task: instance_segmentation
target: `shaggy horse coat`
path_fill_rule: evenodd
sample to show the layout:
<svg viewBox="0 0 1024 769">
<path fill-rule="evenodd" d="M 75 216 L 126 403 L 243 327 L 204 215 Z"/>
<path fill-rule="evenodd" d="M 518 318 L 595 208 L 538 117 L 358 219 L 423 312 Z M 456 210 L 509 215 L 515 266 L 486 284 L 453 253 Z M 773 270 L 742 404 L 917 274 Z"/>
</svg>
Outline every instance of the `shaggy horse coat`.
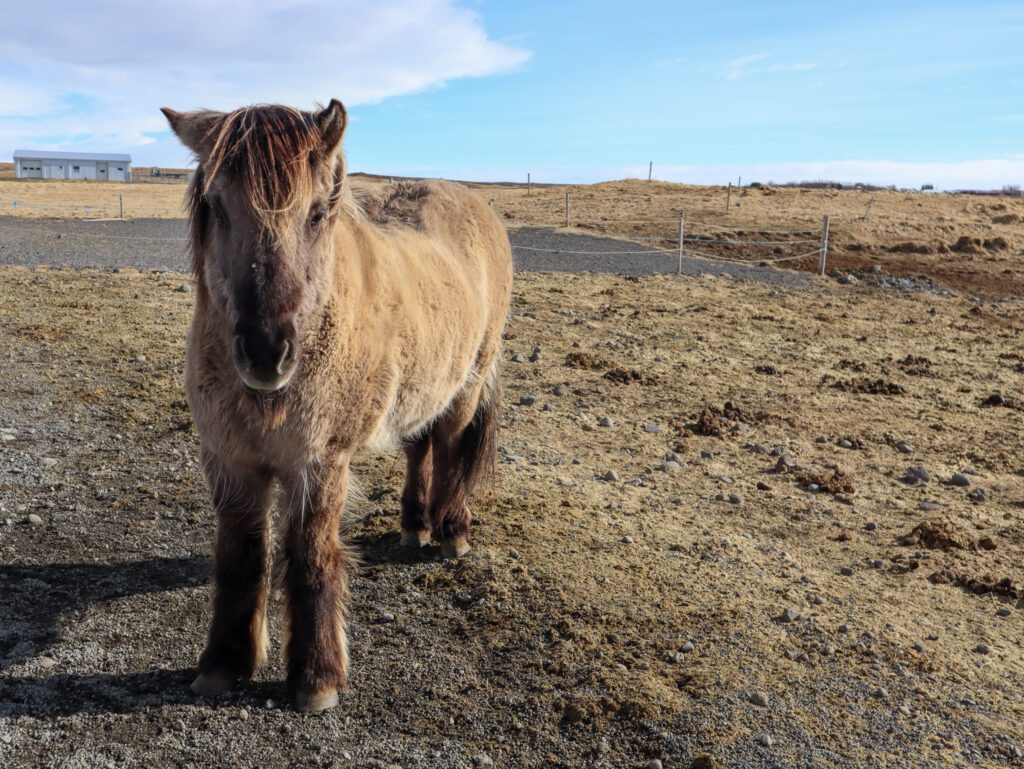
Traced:
<svg viewBox="0 0 1024 769">
<path fill-rule="evenodd" d="M 510 298 L 511 254 L 505 229 L 486 203 L 462 186 L 440 182 L 400 183 L 358 204 L 349 190 L 341 144 L 347 118 L 337 100 L 313 114 L 278 106 L 254 106 L 229 113 L 164 111 L 173 130 L 200 162 L 189 191 L 191 245 L 197 299 L 185 357 L 187 397 L 200 438 L 201 458 L 217 517 L 213 618 L 193 691 L 210 697 L 249 677 L 265 656 L 273 486 L 281 483 L 283 582 L 288 611 L 288 686 L 298 709 L 321 710 L 337 703 L 337 690 L 346 686 L 347 653 L 345 615 L 350 557 L 339 532 L 355 450 L 403 443 L 409 468 L 401 502 L 402 543 L 416 548 L 437 540 L 445 556 L 460 556 L 469 549 L 469 494 L 483 471 L 493 464 L 498 406 L 498 354 Z"/>
</svg>

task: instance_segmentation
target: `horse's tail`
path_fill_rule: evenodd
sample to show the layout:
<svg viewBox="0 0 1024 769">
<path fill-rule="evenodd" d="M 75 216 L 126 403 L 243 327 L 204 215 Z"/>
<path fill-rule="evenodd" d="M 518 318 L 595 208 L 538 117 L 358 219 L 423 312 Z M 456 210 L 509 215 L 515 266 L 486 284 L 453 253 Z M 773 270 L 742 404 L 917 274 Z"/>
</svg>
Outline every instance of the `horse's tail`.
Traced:
<svg viewBox="0 0 1024 769">
<path fill-rule="evenodd" d="M 494 480 L 497 462 L 498 434 L 501 406 L 500 380 L 495 365 L 483 389 L 473 418 L 462 434 L 458 453 L 459 471 L 467 499 L 479 483 Z"/>
</svg>

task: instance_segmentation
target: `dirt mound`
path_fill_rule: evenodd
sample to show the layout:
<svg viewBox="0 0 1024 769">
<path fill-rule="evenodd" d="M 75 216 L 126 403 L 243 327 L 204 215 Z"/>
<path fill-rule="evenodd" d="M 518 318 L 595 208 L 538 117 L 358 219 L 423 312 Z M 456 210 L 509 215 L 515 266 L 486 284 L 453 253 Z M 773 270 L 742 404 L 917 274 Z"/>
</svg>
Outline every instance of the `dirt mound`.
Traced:
<svg viewBox="0 0 1024 769">
<path fill-rule="evenodd" d="M 1024 222 L 1024 217 L 1015 213 L 1011 213 L 993 217 L 991 221 L 995 224 L 1016 224 Z"/>
<path fill-rule="evenodd" d="M 816 486 L 822 491 L 832 494 L 851 494 L 855 492 L 851 476 L 841 468 L 836 467 L 824 470 L 814 470 L 798 469 L 795 476 L 799 483 L 805 486 Z"/>
<path fill-rule="evenodd" d="M 609 362 L 593 354 L 584 352 L 571 352 L 566 355 L 565 365 L 570 368 L 595 370 L 608 369 L 611 365 Z"/>
<path fill-rule="evenodd" d="M 984 575 L 980 577 L 973 577 L 967 574 L 954 572 L 950 570 L 940 570 L 929 576 L 929 581 L 934 584 L 953 584 L 977 595 L 993 594 L 1014 599 L 1024 598 L 1024 589 L 1008 577 L 996 578 L 989 575 Z"/>
<path fill-rule="evenodd" d="M 903 546 L 917 546 L 932 549 L 946 550 L 955 549 L 976 549 L 976 543 L 969 537 L 965 531 L 950 521 L 936 520 L 919 523 L 913 530 L 895 540 L 897 544 Z"/>
<path fill-rule="evenodd" d="M 1009 242 L 1005 237 L 999 236 L 989 239 L 985 239 L 969 236 L 961 236 L 956 242 L 949 247 L 952 251 L 965 254 L 978 255 L 986 253 L 986 251 L 1002 251 L 1009 250 L 1011 246 Z"/>
<path fill-rule="evenodd" d="M 906 394 L 906 390 L 901 385 L 881 379 L 873 380 L 866 378 L 862 378 L 851 380 L 837 380 L 827 375 L 822 380 L 822 384 L 826 384 L 832 388 L 845 392 L 860 394 L 895 396 L 901 396 Z"/>
<path fill-rule="evenodd" d="M 1020 411 L 1024 410 L 1024 404 L 1019 399 L 1004 395 L 1000 393 L 994 393 L 981 402 L 981 407 L 1002 407 Z"/>
<path fill-rule="evenodd" d="M 936 375 L 932 368 L 932 361 L 928 357 L 908 355 L 898 361 L 898 364 L 906 374 L 911 376 L 928 377 L 935 377 Z"/>
<path fill-rule="evenodd" d="M 926 243 L 919 243 L 911 241 L 906 241 L 890 246 L 887 250 L 891 253 L 933 254 L 938 250 L 936 247 Z"/>
<path fill-rule="evenodd" d="M 744 410 L 730 401 L 726 401 L 721 408 L 707 403 L 703 410 L 696 418 L 692 429 L 695 434 L 707 436 L 720 437 L 725 433 L 727 429 L 739 423 L 756 424 L 764 421 L 768 416 L 761 412 L 752 413 Z"/>
<path fill-rule="evenodd" d="M 614 367 L 604 373 L 603 378 L 616 383 L 623 384 L 639 383 L 643 386 L 652 386 L 657 385 L 659 380 L 655 376 L 643 374 L 635 369 L 627 369 L 619 367 Z"/>
</svg>

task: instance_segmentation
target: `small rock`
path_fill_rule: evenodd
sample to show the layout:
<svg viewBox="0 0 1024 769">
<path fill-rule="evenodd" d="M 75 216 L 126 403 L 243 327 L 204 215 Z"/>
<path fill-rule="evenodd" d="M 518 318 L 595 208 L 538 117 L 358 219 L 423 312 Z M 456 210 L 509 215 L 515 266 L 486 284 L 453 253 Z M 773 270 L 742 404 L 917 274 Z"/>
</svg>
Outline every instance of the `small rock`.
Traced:
<svg viewBox="0 0 1024 769">
<path fill-rule="evenodd" d="M 1010 608 L 1003 607 L 996 610 L 996 616 L 1002 617 L 1006 617 L 1010 616 L 1011 612 Z"/>
<path fill-rule="evenodd" d="M 660 471 L 669 472 L 675 471 L 681 469 L 681 466 L 679 462 L 670 460 L 663 463 L 659 466 Z"/>
<path fill-rule="evenodd" d="M 914 448 L 913 445 L 906 441 L 898 441 L 895 446 L 897 450 L 901 453 L 906 454 L 910 454 L 914 452 Z"/>
<path fill-rule="evenodd" d="M 695 647 L 693 643 L 689 641 L 685 642 L 680 648 L 681 651 L 685 653 L 690 653 L 694 651 Z"/>
<path fill-rule="evenodd" d="M 989 551 L 997 549 L 997 545 L 991 536 L 986 536 L 978 540 L 978 546 L 984 550 Z"/>
<path fill-rule="evenodd" d="M 557 396 L 564 396 L 569 393 L 568 387 L 562 384 L 559 384 L 553 388 L 553 394 Z"/>
<path fill-rule="evenodd" d="M 700 455 L 701 459 L 706 460 L 710 460 L 714 458 L 712 452 L 705 450 L 701 450 Z"/>
<path fill-rule="evenodd" d="M 754 705 L 760 707 L 768 707 L 768 696 L 763 692 L 757 691 L 749 694 L 749 701 Z"/>
<path fill-rule="evenodd" d="M 47 656 L 44 656 L 39 659 L 40 666 L 47 669 L 57 666 L 57 661 L 51 657 Z"/>
<path fill-rule="evenodd" d="M 604 416 L 598 419 L 598 425 L 601 427 L 610 427 L 614 426 L 614 421 L 610 417 Z"/>
<path fill-rule="evenodd" d="M 385 623 L 391 623 L 395 622 L 395 614 L 388 612 L 383 612 L 380 616 L 381 621 Z"/>
<path fill-rule="evenodd" d="M 525 406 L 532 406 L 536 403 L 537 399 L 535 395 L 525 395 L 520 398 L 519 404 Z"/>
<path fill-rule="evenodd" d="M 928 512 L 932 512 L 937 511 L 941 509 L 941 505 L 938 503 L 925 501 L 919 502 L 918 508 L 923 511 Z"/>
<path fill-rule="evenodd" d="M 904 477 L 907 482 L 914 484 L 922 484 L 928 482 L 930 479 L 930 473 L 924 466 L 914 466 L 907 469 Z"/>
<path fill-rule="evenodd" d="M 731 492 L 728 496 L 728 501 L 733 504 L 738 504 L 742 503 L 743 499 L 739 493 L 735 492 Z"/>
<path fill-rule="evenodd" d="M 982 643 L 977 645 L 974 649 L 975 652 L 982 655 L 988 655 L 991 651 L 989 646 Z"/>
<path fill-rule="evenodd" d="M 539 352 L 532 352 L 528 359 L 531 362 L 537 362 L 540 360 L 540 356 Z"/>
<path fill-rule="evenodd" d="M 647 769 L 662 769 L 663 765 L 660 759 L 651 759 L 647 765 Z"/>
<path fill-rule="evenodd" d="M 841 634 L 845 634 L 849 633 L 849 626 L 844 623 L 837 628 L 837 632 Z"/>
<path fill-rule="evenodd" d="M 651 423 L 642 423 L 643 430 L 649 433 L 653 434 L 657 434 L 661 433 L 662 429 L 659 425 Z"/>
<path fill-rule="evenodd" d="M 865 524 L 865 530 L 870 532 L 877 530 L 877 523 L 873 522 L 869 522 Z"/>
<path fill-rule="evenodd" d="M 175 292 L 182 293 L 188 293 L 191 289 L 189 285 L 185 283 L 181 283 L 175 290 Z"/>
<path fill-rule="evenodd" d="M 889 695 L 888 691 L 883 687 L 878 687 L 873 691 L 873 696 L 878 699 L 887 699 Z"/>
<path fill-rule="evenodd" d="M 988 501 L 989 497 L 989 492 L 987 488 L 978 486 L 968 492 L 967 497 L 972 503 L 979 504 Z"/>
<path fill-rule="evenodd" d="M 830 645 L 826 645 L 822 647 L 821 652 L 823 656 L 833 656 L 836 652 L 835 646 Z"/>
<path fill-rule="evenodd" d="M 624 544 L 634 544 L 635 540 L 632 536 L 627 535 L 622 537 L 621 542 Z"/>
<path fill-rule="evenodd" d="M 527 361 L 527 357 L 521 353 L 517 353 L 512 356 L 511 361 L 515 363 L 523 363 Z"/>
<path fill-rule="evenodd" d="M 50 468 L 56 466 L 58 463 L 57 459 L 50 457 L 44 457 L 40 459 L 40 464 L 44 467 Z"/>
<path fill-rule="evenodd" d="M 43 519 L 39 515 L 34 513 L 29 513 L 25 520 L 27 524 L 31 525 L 38 526 L 43 524 Z"/>
<path fill-rule="evenodd" d="M 845 566 L 840 568 L 840 575 L 845 576 L 851 576 L 854 574 L 854 570 L 850 566 Z"/>
<path fill-rule="evenodd" d="M 766 747 L 770 747 L 774 745 L 774 739 L 771 735 L 763 734 L 759 739 L 761 745 Z"/>
<path fill-rule="evenodd" d="M 601 479 L 605 481 L 610 481 L 614 482 L 619 480 L 619 475 L 614 469 L 610 469 L 603 475 Z"/>
<path fill-rule="evenodd" d="M 135 362 L 139 363 L 143 363 L 147 361 L 147 357 L 143 354 L 140 354 L 135 357 Z"/>
<path fill-rule="evenodd" d="M 954 473 L 950 480 L 951 485 L 959 487 L 965 487 L 969 486 L 971 482 L 969 477 L 963 473 Z"/>
<path fill-rule="evenodd" d="M 838 442 L 839 447 L 846 449 L 852 449 L 854 445 L 852 442 L 847 439 L 843 439 Z"/>
<path fill-rule="evenodd" d="M 904 705 L 899 706 L 898 711 L 905 716 L 911 716 L 911 711 L 908 705 L 904 704 Z"/>
<path fill-rule="evenodd" d="M 800 617 L 799 612 L 792 608 L 786 608 L 778 618 L 781 623 L 791 623 Z"/>
<path fill-rule="evenodd" d="M 472 757 L 473 766 L 479 769 L 490 769 L 493 765 L 493 761 L 487 754 L 480 754 Z"/>
<path fill-rule="evenodd" d="M 922 641 L 918 641 L 914 643 L 913 648 L 918 652 L 923 652 L 925 649 L 925 645 Z"/>
<path fill-rule="evenodd" d="M 511 549 L 508 554 L 509 557 L 514 560 L 518 560 L 522 555 L 516 549 Z"/>
<path fill-rule="evenodd" d="M 775 471 L 780 473 L 795 470 L 798 466 L 796 460 L 791 456 L 783 453 L 779 458 L 775 466 Z"/>
<path fill-rule="evenodd" d="M 238 718 L 243 721 L 249 720 L 249 711 L 244 708 L 238 713 Z"/>
</svg>

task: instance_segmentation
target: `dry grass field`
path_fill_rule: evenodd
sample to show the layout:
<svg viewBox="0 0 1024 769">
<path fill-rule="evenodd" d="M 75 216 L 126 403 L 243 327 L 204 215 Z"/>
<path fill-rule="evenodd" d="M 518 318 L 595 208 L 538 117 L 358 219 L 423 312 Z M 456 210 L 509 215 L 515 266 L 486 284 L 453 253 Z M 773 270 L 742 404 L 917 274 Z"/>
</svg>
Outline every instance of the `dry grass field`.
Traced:
<svg viewBox="0 0 1024 769">
<path fill-rule="evenodd" d="M 1024 767 L 1024 389 L 1022 227 L 1024 201 L 1009 198 L 787 189 L 741 189 L 726 215 L 724 189 L 631 181 L 562 188 L 477 185 L 510 225 L 561 224 L 566 188 L 571 196 L 570 228 L 602 236 L 674 237 L 672 220 L 685 210 L 690 232 L 753 240 L 779 230 L 816 229 L 824 212 L 833 216 L 831 263 L 847 271 L 878 264 L 895 275 L 927 274 L 954 290 L 945 295 L 892 291 L 822 279 L 785 289 L 725 278 L 517 273 L 503 366 L 506 401 L 498 485 L 475 504 L 474 551 L 458 562 L 400 549 L 397 532 L 402 463 L 390 454 L 360 457 L 362 501 L 354 506 L 348 536 L 364 559 L 353 578 L 352 689 L 334 712 L 310 719 L 286 710 L 279 653 L 255 681 L 216 703 L 194 699 L 186 688 L 204 639 L 213 528 L 182 385 L 183 347 L 193 296 L 182 273 L 0 267 L 0 341 L 4 350 L 0 427 L 0 766 L 540 767 L 741 767 Z M 93 217 L 100 203 L 124 194 L 128 216 L 179 216 L 183 185 L 0 181 L 0 212 L 17 216 Z M 280 652 L 281 618 L 275 607 L 272 634 Z M 11 207 L 11 200 L 65 208 Z M 720 243 L 700 247 L 728 256 Z"/>
<path fill-rule="evenodd" d="M 749 241 L 806 240 L 798 245 L 740 247 L 704 241 L 690 245 L 718 257 L 760 260 L 800 254 L 817 248 L 823 215 L 831 216 L 829 267 L 854 272 L 876 264 L 896 276 L 926 275 L 947 286 L 987 296 L 1024 295 L 1024 198 L 876 191 L 871 192 L 770 187 L 734 189 L 728 210 L 726 188 L 624 180 L 598 184 L 532 188 L 530 195 L 523 185 L 473 184 L 511 226 L 536 225 L 564 226 L 565 192 L 570 192 L 570 229 L 595 234 L 639 239 L 648 247 L 674 249 L 680 211 L 686 213 L 686 236 Z M 24 217 L 107 217 L 119 215 L 119 195 L 123 196 L 126 217 L 181 218 L 184 184 L 19 181 L 0 178 L 0 214 Z M 353 184 L 358 192 L 387 183 L 386 178 L 355 175 Z M 815 270 L 817 255 L 781 265 L 792 269 Z M 776 231 L 805 231 L 796 235 L 777 235 Z"/>
</svg>

